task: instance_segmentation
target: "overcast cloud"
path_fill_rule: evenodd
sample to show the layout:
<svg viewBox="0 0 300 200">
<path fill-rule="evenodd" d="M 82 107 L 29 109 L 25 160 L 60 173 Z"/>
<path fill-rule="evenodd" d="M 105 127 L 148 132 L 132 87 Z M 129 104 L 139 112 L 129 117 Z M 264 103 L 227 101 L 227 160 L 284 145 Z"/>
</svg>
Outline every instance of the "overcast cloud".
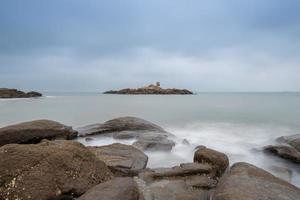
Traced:
<svg viewBox="0 0 300 200">
<path fill-rule="evenodd" d="M 18 88 L 28 90 L 53 91 L 99 91 L 129 87 L 136 87 L 160 80 L 164 87 L 188 88 L 197 91 L 300 91 L 300 1 L 296 0 L 206 0 L 112 0 L 106 1 L 92 0 L 3 0 L 0 3 L 0 87 Z"/>
</svg>

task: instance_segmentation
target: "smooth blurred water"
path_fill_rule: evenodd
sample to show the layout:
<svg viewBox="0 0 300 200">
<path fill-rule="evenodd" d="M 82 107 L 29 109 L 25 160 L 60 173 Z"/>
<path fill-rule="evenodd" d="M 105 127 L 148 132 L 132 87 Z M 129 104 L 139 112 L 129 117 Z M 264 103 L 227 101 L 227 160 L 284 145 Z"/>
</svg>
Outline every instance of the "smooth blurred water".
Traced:
<svg viewBox="0 0 300 200">
<path fill-rule="evenodd" d="M 155 123 L 177 136 L 177 144 L 171 153 L 153 152 L 146 152 L 150 157 L 148 166 L 153 167 L 173 166 L 182 162 L 190 162 L 193 158 L 194 147 L 198 145 L 204 145 L 226 153 L 230 158 L 230 162 L 246 161 L 263 168 L 279 176 L 287 176 L 285 168 L 291 169 L 292 177 L 291 182 L 300 186 L 300 171 L 299 166 L 286 162 L 282 159 L 265 155 L 260 151 L 262 146 L 274 143 L 276 138 L 280 136 L 300 133 L 300 93 L 202 93 L 195 95 L 182 96 L 138 95 L 134 96 L 126 95 L 106 95 L 89 93 L 73 94 L 59 94 L 49 93 L 47 97 L 32 99 L 22 99 L 0 100 L 0 126 L 36 119 L 52 119 L 74 127 L 101 122 L 120 116 L 133 116 L 140 117 Z M 117 142 L 131 143 L 134 141 L 117 141 L 110 138 L 97 137 L 94 141 L 88 143 L 83 140 L 79 140 L 88 145 L 102 145 Z M 186 146 L 180 142 L 186 138 L 191 144 Z"/>
</svg>

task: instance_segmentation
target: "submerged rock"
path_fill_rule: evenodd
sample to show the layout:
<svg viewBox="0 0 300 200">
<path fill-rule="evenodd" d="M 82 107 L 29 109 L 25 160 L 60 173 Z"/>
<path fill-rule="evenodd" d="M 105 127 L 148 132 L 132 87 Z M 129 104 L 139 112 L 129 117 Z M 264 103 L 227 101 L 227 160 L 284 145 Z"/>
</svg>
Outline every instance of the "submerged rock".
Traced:
<svg viewBox="0 0 300 200">
<path fill-rule="evenodd" d="M 300 189 L 283 180 L 280 179 L 265 171 L 250 164 L 246 163 L 235 163 L 231 168 L 221 179 L 213 196 L 212 200 L 259 200 L 299 200 L 300 194 Z"/>
<path fill-rule="evenodd" d="M 116 176 L 134 176 L 144 169 L 145 169 L 148 161 L 148 157 L 141 151 L 130 145 L 126 145 L 117 143 L 114 144 L 105 146 L 97 147 L 88 147 L 98 158 L 106 163 L 106 164 L 115 175 Z"/>
<path fill-rule="evenodd" d="M 203 146 L 200 146 L 200 148 L 198 148 L 194 154 L 194 162 L 203 163 L 209 163 L 213 168 L 218 175 L 221 175 L 227 168 L 229 164 L 229 160 L 227 156 L 225 154 L 212 149 L 207 148 Z"/>
<path fill-rule="evenodd" d="M 89 125 L 84 127 L 78 128 L 79 136 L 83 136 L 82 137 L 91 135 L 100 134 L 107 136 L 110 136 L 116 139 L 134 139 L 138 140 L 133 145 L 142 150 L 171 150 L 176 143 L 172 140 L 173 135 L 169 133 L 159 126 L 152 123 L 143 119 L 134 117 L 121 117 L 114 119 L 110 120 L 102 124 L 97 124 Z"/>
<path fill-rule="evenodd" d="M 38 200 L 61 199 L 71 199 L 79 196 L 95 185 L 111 179 L 112 174 L 105 163 L 96 158 L 96 156 L 80 143 L 73 141 L 58 140 L 54 141 L 47 141 L 37 144 L 11 144 L 0 147 L 0 199 L 31 199 Z"/>
<path fill-rule="evenodd" d="M 33 91 L 26 93 L 25 92 L 14 89 L 0 88 L 0 98 L 24 98 L 41 97 L 42 95 L 43 94 Z"/>
<path fill-rule="evenodd" d="M 77 136 L 77 132 L 72 129 L 72 127 L 67 126 L 57 122 L 49 120 L 36 120 L 34 121 L 26 122 L 8 126 L 0 128 L 0 146 L 7 144 L 14 143 L 24 144 L 25 143 L 37 143 L 44 139 L 50 139 L 48 140 L 57 139 L 72 139 Z"/>
<path fill-rule="evenodd" d="M 264 147 L 264 148 L 265 151 L 276 155 L 282 158 L 290 160 L 296 163 L 300 163 L 300 152 L 299 152 L 295 149 L 292 147 L 284 145 L 279 145 L 275 146 L 271 145 L 269 146 Z"/>
<path fill-rule="evenodd" d="M 139 193 L 137 185 L 133 178 L 126 177 L 122 178 L 115 178 L 109 181 L 100 184 L 87 191 L 86 193 L 76 200 L 139 200 Z"/>
</svg>

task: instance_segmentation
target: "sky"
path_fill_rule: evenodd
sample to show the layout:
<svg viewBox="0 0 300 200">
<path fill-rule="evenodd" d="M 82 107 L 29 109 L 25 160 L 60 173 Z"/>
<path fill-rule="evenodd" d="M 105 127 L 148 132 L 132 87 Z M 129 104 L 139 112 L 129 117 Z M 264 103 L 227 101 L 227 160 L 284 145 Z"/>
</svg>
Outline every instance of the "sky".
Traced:
<svg viewBox="0 0 300 200">
<path fill-rule="evenodd" d="M 160 81 L 163 87 L 187 88 L 196 91 L 215 92 L 262 91 L 300 91 L 300 0 L 294 0 L 154 0 L 15 0 L 0 0 L 0 87 L 16 88 L 26 90 L 73 92 L 93 92 L 132 87 L 137 87 Z"/>
</svg>

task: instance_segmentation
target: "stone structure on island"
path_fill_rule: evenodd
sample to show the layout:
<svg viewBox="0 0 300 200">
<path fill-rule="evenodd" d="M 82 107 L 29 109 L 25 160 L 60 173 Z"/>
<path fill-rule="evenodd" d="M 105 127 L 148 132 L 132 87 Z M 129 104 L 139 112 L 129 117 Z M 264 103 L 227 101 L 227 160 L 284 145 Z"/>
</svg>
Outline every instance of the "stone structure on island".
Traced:
<svg viewBox="0 0 300 200">
<path fill-rule="evenodd" d="M 189 95 L 194 93 L 186 89 L 167 88 L 166 89 L 161 87 L 160 82 L 156 82 L 156 84 L 151 84 L 147 86 L 139 88 L 127 88 L 119 90 L 112 90 L 104 92 L 104 94 L 130 94 L 134 95 L 141 94 L 150 94 L 167 95 L 177 95 L 175 94 L 182 95 Z"/>
</svg>

